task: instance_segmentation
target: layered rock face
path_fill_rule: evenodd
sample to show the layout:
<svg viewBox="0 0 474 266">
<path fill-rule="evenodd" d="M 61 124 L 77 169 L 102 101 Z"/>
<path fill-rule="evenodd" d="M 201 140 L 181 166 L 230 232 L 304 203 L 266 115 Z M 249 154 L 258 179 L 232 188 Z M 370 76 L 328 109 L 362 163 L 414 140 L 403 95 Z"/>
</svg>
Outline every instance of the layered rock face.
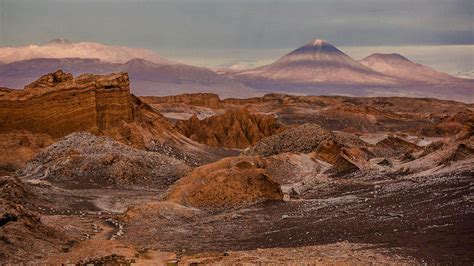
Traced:
<svg viewBox="0 0 474 266">
<path fill-rule="evenodd" d="M 227 155 L 221 148 L 211 148 L 191 140 L 182 135 L 154 108 L 130 93 L 128 74 L 124 73 L 105 75 L 82 75 L 75 78 L 61 70 L 45 75 L 22 90 L 0 89 L 0 141 L 0 148 L 6 149 L 11 152 L 0 157 L 0 173 L 11 173 L 23 167 L 26 161 L 31 159 L 38 151 L 65 136 L 71 133 L 84 131 L 99 135 L 108 136 L 119 142 L 141 149 L 146 149 L 182 160 L 191 165 L 199 165 L 205 162 L 215 161 Z"/>
<path fill-rule="evenodd" d="M 390 136 L 380 141 L 371 149 L 376 156 L 383 157 L 391 157 L 405 154 L 409 154 L 420 151 L 421 149 L 420 147 L 414 144 L 400 138 L 394 136 Z"/>
<path fill-rule="evenodd" d="M 145 97 L 142 97 L 146 103 L 153 104 L 157 104 L 170 103 L 175 104 L 177 103 L 190 105 L 207 107 L 214 108 L 219 108 L 221 101 L 218 95 L 213 93 L 195 93 L 193 94 L 183 94 L 170 96 L 158 97 L 149 96 Z"/>
<path fill-rule="evenodd" d="M 213 146 L 232 148 L 245 148 L 254 144 L 264 137 L 270 136 L 283 130 L 283 126 L 278 123 L 274 116 L 257 114 L 251 114 L 246 108 L 237 110 L 228 110 L 225 114 L 213 116 L 200 121 L 195 115 L 188 120 L 179 122 L 176 127 L 182 134 L 196 141 Z"/>
<path fill-rule="evenodd" d="M 82 75 L 74 79 L 71 74 L 67 74 L 60 70 L 43 76 L 20 91 L 13 91 L 1 90 L 0 96 L 0 131 L 25 130 L 40 133 L 46 133 L 54 137 L 61 137 L 76 131 L 100 132 L 118 124 L 122 121 L 131 122 L 133 118 L 130 95 L 129 79 L 127 73 L 112 74 L 103 76 L 95 75 Z"/>
</svg>

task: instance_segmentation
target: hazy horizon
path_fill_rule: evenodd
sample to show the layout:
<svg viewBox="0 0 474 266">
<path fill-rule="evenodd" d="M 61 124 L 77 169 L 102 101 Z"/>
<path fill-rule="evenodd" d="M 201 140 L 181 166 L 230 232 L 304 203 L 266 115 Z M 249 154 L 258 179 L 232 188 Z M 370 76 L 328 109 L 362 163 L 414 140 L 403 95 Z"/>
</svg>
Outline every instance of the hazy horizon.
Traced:
<svg viewBox="0 0 474 266">
<path fill-rule="evenodd" d="M 461 77 L 474 78 L 474 45 L 437 45 L 387 46 L 338 46 L 338 48 L 356 60 L 360 60 L 374 53 L 399 53 L 417 63 L 424 64 L 437 70 Z M 246 69 L 258 67 L 273 62 L 285 54 L 299 47 L 291 47 L 276 49 L 205 49 L 203 48 L 194 50 L 184 49 L 165 49 L 158 47 L 145 47 L 148 49 L 167 59 L 190 65 L 205 67 L 213 69 L 220 69 L 239 66 L 239 69 Z M 44 43 L 32 43 L 28 45 L 44 45 Z M 81 41 L 94 42 L 93 40 L 83 40 Z M 135 48 L 145 48 L 143 47 L 132 47 Z"/>
<path fill-rule="evenodd" d="M 0 0 L 0 47 L 47 43 L 50 39 L 63 38 L 76 42 L 85 41 L 139 48 L 147 48 L 167 58 L 192 65 L 215 68 L 237 65 L 244 67 L 256 67 L 271 61 L 315 38 L 326 39 L 355 59 L 360 59 L 375 52 L 390 53 L 400 53 L 414 61 L 454 75 L 464 72 L 472 72 L 474 68 L 474 37 L 473 2 L 464 0 L 404 0 L 395 2 L 386 0 L 336 1 L 324 0 L 310 1 L 302 0 L 286 1 L 256 0 L 208 0 L 198 1 L 184 0 L 176 1 L 162 0 L 158 1 L 146 0 L 45 0 L 41 1 L 27 0 Z"/>
</svg>

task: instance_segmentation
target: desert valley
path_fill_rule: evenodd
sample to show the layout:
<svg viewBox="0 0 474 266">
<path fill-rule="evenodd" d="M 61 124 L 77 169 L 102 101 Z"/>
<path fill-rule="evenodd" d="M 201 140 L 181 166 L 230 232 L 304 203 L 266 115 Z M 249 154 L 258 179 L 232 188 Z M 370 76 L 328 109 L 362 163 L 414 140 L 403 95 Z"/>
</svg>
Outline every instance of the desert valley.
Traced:
<svg viewBox="0 0 474 266">
<path fill-rule="evenodd" d="M 453 265 L 474 265 L 474 56 L 473 5 L 471 0 L 404 0 L 400 1 L 284 0 L 139 0 L 0 0 L 0 265 Z"/>
<path fill-rule="evenodd" d="M 78 76 L 59 70 L 42 76 L 21 90 L 2 88 L 0 92 L 0 168 L 1 172 L 0 261 L 9 263 L 34 262 L 53 264 L 66 263 L 93 264 L 182 264 L 199 263 L 222 264 L 245 263 L 377 263 L 472 263 L 473 224 L 474 104 L 445 100 L 390 97 L 301 96 L 274 93 L 259 97 L 222 99 L 211 93 L 184 94 L 171 96 L 135 96 L 127 72 L 102 75 L 85 74 Z"/>
</svg>

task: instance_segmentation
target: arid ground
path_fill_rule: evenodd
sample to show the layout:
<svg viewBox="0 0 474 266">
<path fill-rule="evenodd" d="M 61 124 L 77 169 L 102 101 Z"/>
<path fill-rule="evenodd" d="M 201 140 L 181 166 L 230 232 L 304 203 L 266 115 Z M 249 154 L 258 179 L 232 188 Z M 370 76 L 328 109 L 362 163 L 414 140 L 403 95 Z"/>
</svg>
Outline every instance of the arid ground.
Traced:
<svg viewBox="0 0 474 266">
<path fill-rule="evenodd" d="M 426 98 L 309 96 L 273 94 L 247 99 L 221 99 L 215 94 L 205 93 L 158 97 L 137 97 L 130 93 L 130 82 L 126 73 L 73 76 L 60 70 L 43 76 L 22 90 L 0 88 L 0 263 L 77 263 L 115 264 L 127 263 L 165 265 L 170 263 L 237 264 L 251 263 L 266 264 L 472 264 L 474 260 L 474 104 Z"/>
</svg>

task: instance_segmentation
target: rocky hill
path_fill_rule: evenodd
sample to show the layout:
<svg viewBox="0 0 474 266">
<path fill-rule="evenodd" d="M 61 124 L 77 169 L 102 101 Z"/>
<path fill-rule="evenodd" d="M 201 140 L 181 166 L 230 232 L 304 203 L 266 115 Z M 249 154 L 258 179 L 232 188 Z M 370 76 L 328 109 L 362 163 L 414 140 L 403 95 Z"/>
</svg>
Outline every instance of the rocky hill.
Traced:
<svg viewBox="0 0 474 266">
<path fill-rule="evenodd" d="M 219 108 L 221 100 L 217 94 L 211 93 L 195 93 L 191 94 L 184 94 L 168 96 L 159 97 L 151 96 L 141 97 L 145 102 L 152 105 L 167 104 L 183 104 L 197 106 L 215 108 Z"/>
<path fill-rule="evenodd" d="M 244 148 L 254 144 L 261 139 L 274 134 L 283 130 L 285 128 L 276 121 L 275 117 L 270 115 L 252 114 L 246 109 L 240 109 L 236 110 L 230 110 L 222 115 L 217 115 L 201 120 L 195 115 L 188 120 L 179 121 L 176 125 L 176 129 L 184 135 L 198 142 L 206 144 L 211 146 L 233 148 Z"/>
<path fill-rule="evenodd" d="M 228 158 L 217 162 L 194 169 L 190 174 L 182 178 L 171 188 L 169 193 L 165 199 L 182 205 L 206 209 L 225 209 L 248 206 L 262 201 L 271 200 L 282 200 L 283 196 L 279 184 L 274 181 L 262 168 L 245 158 Z"/>
<path fill-rule="evenodd" d="M 43 150 L 28 163 L 22 172 L 23 178 L 45 180 L 63 187 L 80 188 L 106 187 L 110 186 L 123 187 L 137 186 L 154 187 L 167 187 L 191 169 L 182 161 L 158 153 L 139 150 L 117 142 L 107 137 L 99 137 L 84 132 L 71 134 Z"/>
<path fill-rule="evenodd" d="M 320 148 L 332 146 L 332 140 L 335 140 L 335 135 L 329 131 L 316 124 L 304 124 L 304 125 L 290 129 L 279 134 L 263 139 L 256 144 L 245 151 L 246 154 L 268 156 L 287 152 L 302 153 L 308 153 Z"/>
</svg>

